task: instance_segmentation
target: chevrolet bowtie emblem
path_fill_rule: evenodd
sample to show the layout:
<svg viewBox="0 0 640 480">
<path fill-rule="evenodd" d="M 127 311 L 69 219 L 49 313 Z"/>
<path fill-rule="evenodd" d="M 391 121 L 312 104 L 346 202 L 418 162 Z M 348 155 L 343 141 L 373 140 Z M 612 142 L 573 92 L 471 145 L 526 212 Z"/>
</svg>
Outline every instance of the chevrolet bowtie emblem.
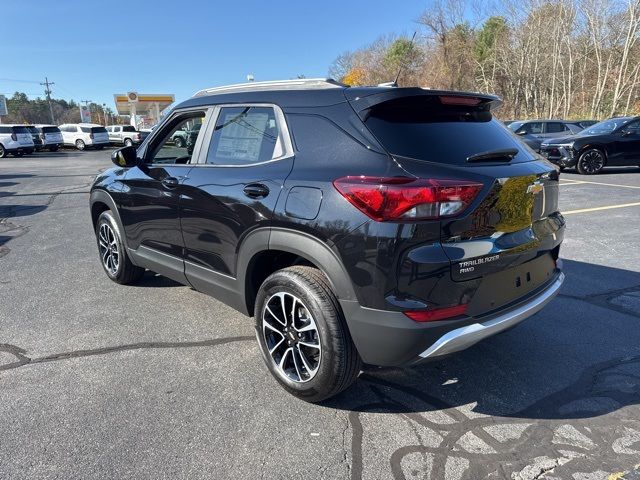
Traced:
<svg viewBox="0 0 640 480">
<path fill-rule="evenodd" d="M 544 188 L 542 184 L 538 182 L 532 183 L 534 184 L 529 185 L 527 189 L 527 193 L 537 194 L 541 192 Z"/>
</svg>

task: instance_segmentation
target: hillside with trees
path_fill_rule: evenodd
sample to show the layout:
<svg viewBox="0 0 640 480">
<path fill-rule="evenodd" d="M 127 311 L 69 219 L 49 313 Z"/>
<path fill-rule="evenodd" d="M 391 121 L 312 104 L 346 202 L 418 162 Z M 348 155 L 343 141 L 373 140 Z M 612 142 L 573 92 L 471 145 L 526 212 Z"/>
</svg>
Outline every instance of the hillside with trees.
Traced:
<svg viewBox="0 0 640 480">
<path fill-rule="evenodd" d="M 471 3 L 463 0 L 435 0 L 430 8 L 419 17 L 416 41 L 403 37 L 386 36 L 361 49 L 340 55 L 330 68 L 330 75 L 352 85 L 376 84 L 393 80 L 401 67 L 398 85 L 497 93 L 505 102 L 498 114 L 503 118 L 597 118 L 640 113 L 640 0 L 499 0 L 488 7 L 481 6 L 470 12 Z"/>
</svg>

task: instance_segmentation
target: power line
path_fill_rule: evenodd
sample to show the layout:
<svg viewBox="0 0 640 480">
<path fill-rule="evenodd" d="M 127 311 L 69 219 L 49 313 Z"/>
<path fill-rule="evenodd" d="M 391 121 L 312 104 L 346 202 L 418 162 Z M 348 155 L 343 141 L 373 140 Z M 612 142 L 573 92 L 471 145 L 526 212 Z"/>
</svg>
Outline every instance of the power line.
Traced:
<svg viewBox="0 0 640 480">
<path fill-rule="evenodd" d="M 51 100 L 51 91 L 50 86 L 55 84 L 53 83 L 55 82 L 49 82 L 47 77 L 45 77 L 45 81 L 44 83 L 40 83 L 40 85 L 45 86 L 45 93 L 49 107 L 51 120 L 52 124 L 56 124 L 55 120 L 52 107 Z"/>
</svg>

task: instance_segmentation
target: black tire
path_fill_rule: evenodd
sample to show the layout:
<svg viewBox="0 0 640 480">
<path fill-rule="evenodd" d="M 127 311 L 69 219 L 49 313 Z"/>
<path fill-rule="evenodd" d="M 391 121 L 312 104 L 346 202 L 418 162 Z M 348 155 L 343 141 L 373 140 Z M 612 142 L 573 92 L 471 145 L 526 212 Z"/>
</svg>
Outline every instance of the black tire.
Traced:
<svg viewBox="0 0 640 480">
<path fill-rule="evenodd" d="M 5 158 L 7 155 L 7 153 L 3 145 L 1 143 L 0 146 L 0 158 Z"/>
<path fill-rule="evenodd" d="M 576 166 L 578 173 L 585 175 L 593 175 L 599 173 L 607 162 L 604 154 L 600 149 L 591 148 L 581 153 Z"/>
<path fill-rule="evenodd" d="M 124 140 L 124 146 L 129 147 L 133 145 L 133 143 L 131 139 L 128 138 Z"/>
<path fill-rule="evenodd" d="M 145 269 L 133 265 L 128 257 L 124 243 L 122 239 L 121 229 L 111 211 L 108 210 L 101 213 L 96 224 L 95 232 L 100 262 L 105 272 L 110 279 L 119 284 L 130 284 L 136 282 L 143 276 Z M 117 249 L 117 264 L 114 268 L 113 256 L 111 262 L 107 259 L 108 251 L 106 256 L 103 245 L 105 238 L 109 246 L 113 245 L 109 252 L 113 254 L 113 249 Z M 105 231 L 110 231 L 112 236 L 108 234 L 104 235 Z"/>
<path fill-rule="evenodd" d="M 185 141 L 180 137 L 175 137 L 174 139 L 174 143 L 177 148 L 183 148 L 185 145 Z"/>
<path fill-rule="evenodd" d="M 83 140 L 79 139 L 75 141 L 75 145 L 76 149 L 81 151 L 85 149 L 86 147 L 85 143 Z"/>
<path fill-rule="evenodd" d="M 354 382 L 361 370 L 361 360 L 349 333 L 340 305 L 325 276 L 316 268 L 304 266 L 293 266 L 275 272 L 266 279 L 259 289 L 254 312 L 258 342 L 267 368 L 286 391 L 307 402 L 318 402 L 338 394 Z M 287 354 L 290 350 L 288 360 L 292 371 L 290 375 L 278 365 Z M 282 329 L 286 332 L 273 334 L 273 329 L 263 326 L 263 314 L 270 324 Z M 309 349 L 309 343 L 319 344 L 318 354 L 313 353 L 316 347 Z M 274 348 L 279 338 L 283 341 L 282 347 Z M 267 305 L 274 306 L 274 314 L 268 312 Z M 284 302 L 284 308 L 277 309 L 278 301 Z M 291 299 L 289 303 L 285 300 L 278 299 L 278 295 Z M 294 320 L 289 321 L 286 316 L 289 311 Z M 279 319 L 275 315 L 284 315 L 284 323 Z M 297 342 L 310 342 L 303 345 Z M 302 330 L 296 329 L 296 323 Z M 309 324 L 315 328 L 309 329 Z"/>
</svg>

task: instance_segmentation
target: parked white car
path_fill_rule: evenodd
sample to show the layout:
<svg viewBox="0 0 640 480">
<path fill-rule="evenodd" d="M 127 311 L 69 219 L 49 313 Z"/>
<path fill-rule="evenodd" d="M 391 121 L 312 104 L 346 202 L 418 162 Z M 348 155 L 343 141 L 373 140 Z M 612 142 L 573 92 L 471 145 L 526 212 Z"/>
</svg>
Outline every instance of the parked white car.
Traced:
<svg viewBox="0 0 640 480">
<path fill-rule="evenodd" d="M 29 154 L 33 152 L 35 148 L 32 136 L 28 129 L 23 125 L 12 125 L 0 124 L 0 158 L 6 157 L 10 153 L 16 156 L 21 156 L 24 154 Z"/>
<path fill-rule="evenodd" d="M 62 134 L 64 146 L 74 146 L 79 150 L 83 150 L 86 148 L 92 148 L 101 149 L 109 145 L 109 138 L 106 128 L 98 124 L 82 123 L 77 124 L 63 124 L 58 127 Z"/>
<path fill-rule="evenodd" d="M 34 127 L 39 131 L 42 142 L 42 149 L 47 149 L 52 152 L 56 151 L 63 146 L 63 138 L 60 130 L 57 126 L 53 125 L 39 124 Z"/>
</svg>

